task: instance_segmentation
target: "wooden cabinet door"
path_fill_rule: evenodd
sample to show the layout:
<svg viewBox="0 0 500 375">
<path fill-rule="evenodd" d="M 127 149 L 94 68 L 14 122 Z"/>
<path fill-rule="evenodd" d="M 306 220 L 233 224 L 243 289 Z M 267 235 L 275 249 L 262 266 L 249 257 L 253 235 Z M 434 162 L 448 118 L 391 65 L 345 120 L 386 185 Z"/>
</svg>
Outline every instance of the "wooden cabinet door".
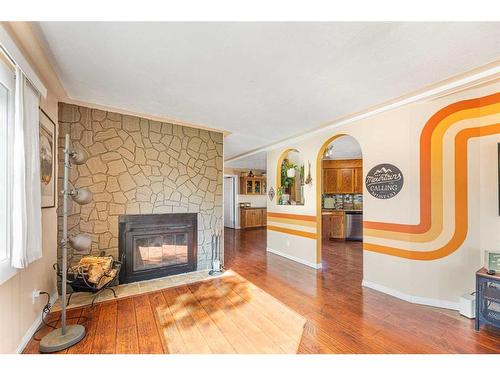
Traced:
<svg viewBox="0 0 500 375">
<path fill-rule="evenodd" d="M 240 194 L 247 195 L 265 195 L 267 186 L 266 185 L 266 177 L 240 177 Z"/>
<path fill-rule="evenodd" d="M 322 215 L 322 240 L 325 241 L 329 240 L 330 236 L 331 220 L 331 216 L 333 215 Z"/>
<path fill-rule="evenodd" d="M 247 195 L 254 194 L 254 181 L 250 179 L 246 179 L 246 193 Z"/>
<path fill-rule="evenodd" d="M 262 214 L 261 210 L 254 209 L 256 210 L 252 210 L 252 213 L 253 227 L 257 227 L 262 226 Z"/>
<path fill-rule="evenodd" d="M 344 229 L 345 216 L 343 212 L 339 213 L 337 213 L 330 215 L 330 230 L 329 237 L 332 238 L 339 239 L 343 239 L 345 238 Z"/>
<path fill-rule="evenodd" d="M 323 183 L 324 189 L 322 190 L 326 193 L 333 193 L 337 192 L 338 188 L 338 169 L 334 168 L 330 168 L 332 169 L 324 169 L 323 179 Z"/>
<path fill-rule="evenodd" d="M 354 173 L 354 169 L 352 168 L 341 168 L 343 169 L 339 169 L 338 176 L 339 181 L 338 182 L 339 189 L 338 190 L 339 193 L 353 193 L 354 191 L 355 178 Z"/>
<path fill-rule="evenodd" d="M 259 179 L 255 179 L 254 181 L 253 179 L 254 189 L 253 193 L 256 194 L 262 194 L 262 181 Z"/>
<path fill-rule="evenodd" d="M 246 228 L 247 224 L 247 211 L 242 209 L 240 209 L 240 227 L 242 228 Z"/>
<path fill-rule="evenodd" d="M 255 226 L 255 218 L 254 211 L 252 210 L 245 210 L 247 211 L 246 216 L 247 214 L 247 223 L 246 227 L 249 228 Z"/>
<path fill-rule="evenodd" d="M 261 210 L 252 210 L 253 212 L 253 218 L 254 222 L 253 222 L 255 227 L 258 227 L 262 225 L 262 215 Z"/>
<path fill-rule="evenodd" d="M 240 212 L 240 228 L 249 228 L 267 226 L 267 209 L 241 209 Z"/>
<path fill-rule="evenodd" d="M 362 194 L 363 190 L 363 177 L 362 168 L 355 168 L 354 172 L 355 174 L 355 183 L 354 192 L 360 194 Z"/>
</svg>

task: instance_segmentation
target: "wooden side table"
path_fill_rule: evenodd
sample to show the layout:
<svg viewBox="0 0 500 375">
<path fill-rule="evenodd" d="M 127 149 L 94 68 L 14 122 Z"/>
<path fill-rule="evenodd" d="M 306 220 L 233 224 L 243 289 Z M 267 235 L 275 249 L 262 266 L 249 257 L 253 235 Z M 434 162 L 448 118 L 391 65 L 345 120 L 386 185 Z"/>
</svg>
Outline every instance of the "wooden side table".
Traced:
<svg viewBox="0 0 500 375">
<path fill-rule="evenodd" d="M 475 329 L 478 330 L 482 324 L 490 324 L 500 329 L 500 273 L 493 275 L 488 275 L 486 268 L 482 268 L 476 272 L 476 312 Z"/>
</svg>

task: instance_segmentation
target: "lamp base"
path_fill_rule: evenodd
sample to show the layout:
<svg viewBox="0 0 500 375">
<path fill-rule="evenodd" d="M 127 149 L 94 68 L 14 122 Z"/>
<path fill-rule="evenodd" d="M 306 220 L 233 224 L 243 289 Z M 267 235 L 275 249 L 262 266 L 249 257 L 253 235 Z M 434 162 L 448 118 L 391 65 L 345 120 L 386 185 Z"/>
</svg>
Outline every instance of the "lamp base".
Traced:
<svg viewBox="0 0 500 375">
<path fill-rule="evenodd" d="M 40 342 L 39 352 L 43 353 L 50 353 L 60 351 L 72 346 L 82 340 L 85 336 L 85 327 L 81 325 L 68 325 L 66 328 L 66 333 L 62 336 L 62 328 L 59 328 L 47 334 Z"/>
</svg>

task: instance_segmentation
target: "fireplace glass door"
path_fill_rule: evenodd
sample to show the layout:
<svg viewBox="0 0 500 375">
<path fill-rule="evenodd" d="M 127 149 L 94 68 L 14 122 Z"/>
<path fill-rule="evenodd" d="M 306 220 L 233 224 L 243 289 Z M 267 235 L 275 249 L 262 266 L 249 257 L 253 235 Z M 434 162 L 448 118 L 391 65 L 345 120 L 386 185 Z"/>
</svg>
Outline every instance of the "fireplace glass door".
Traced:
<svg viewBox="0 0 500 375">
<path fill-rule="evenodd" d="M 120 216 L 119 229 L 119 251 L 120 259 L 124 262 L 120 275 L 120 283 L 126 283 L 195 271 L 197 266 L 197 213 L 179 213 L 177 214 L 124 215 Z"/>
<path fill-rule="evenodd" d="M 178 234 L 172 234 L 152 236 L 134 236 L 134 245 L 135 249 L 134 254 L 133 271 L 142 271 L 147 269 L 151 269 L 186 264 L 188 261 L 188 245 L 186 232 Z"/>
</svg>

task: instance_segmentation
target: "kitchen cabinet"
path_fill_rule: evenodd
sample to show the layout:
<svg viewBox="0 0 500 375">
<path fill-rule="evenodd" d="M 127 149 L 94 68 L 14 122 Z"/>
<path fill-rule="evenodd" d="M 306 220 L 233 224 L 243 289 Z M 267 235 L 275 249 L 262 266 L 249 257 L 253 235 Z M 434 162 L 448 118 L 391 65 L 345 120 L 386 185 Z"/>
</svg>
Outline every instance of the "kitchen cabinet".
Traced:
<svg viewBox="0 0 500 375">
<path fill-rule="evenodd" d="M 322 240 L 324 241 L 328 241 L 330 237 L 331 218 L 331 214 L 323 214 L 322 217 Z"/>
<path fill-rule="evenodd" d="M 323 193 L 334 194 L 345 194 L 362 193 L 363 180 L 362 171 L 362 163 L 361 159 L 351 159 L 349 160 L 327 160 L 323 161 Z"/>
<path fill-rule="evenodd" d="M 330 211 L 332 212 L 323 213 L 322 218 L 322 240 L 337 239 L 345 239 L 345 213 L 342 211 Z"/>
<path fill-rule="evenodd" d="M 336 169 L 324 169 L 323 174 L 324 193 L 335 193 L 337 189 L 338 183 L 338 170 Z"/>
<path fill-rule="evenodd" d="M 363 174 L 361 166 L 354 169 L 355 176 L 354 193 L 358 194 L 362 194 L 363 192 L 363 184 L 364 180 L 363 179 Z"/>
<path fill-rule="evenodd" d="M 258 176 L 252 177 L 240 177 L 240 194 L 247 195 L 265 195 L 267 186 L 266 185 L 266 177 Z"/>
<path fill-rule="evenodd" d="M 240 226 L 242 229 L 266 226 L 267 224 L 267 208 L 240 208 Z"/>
<path fill-rule="evenodd" d="M 354 169 L 352 168 L 340 168 L 342 169 L 338 169 L 338 193 L 346 194 L 353 193 L 354 193 Z"/>
</svg>

